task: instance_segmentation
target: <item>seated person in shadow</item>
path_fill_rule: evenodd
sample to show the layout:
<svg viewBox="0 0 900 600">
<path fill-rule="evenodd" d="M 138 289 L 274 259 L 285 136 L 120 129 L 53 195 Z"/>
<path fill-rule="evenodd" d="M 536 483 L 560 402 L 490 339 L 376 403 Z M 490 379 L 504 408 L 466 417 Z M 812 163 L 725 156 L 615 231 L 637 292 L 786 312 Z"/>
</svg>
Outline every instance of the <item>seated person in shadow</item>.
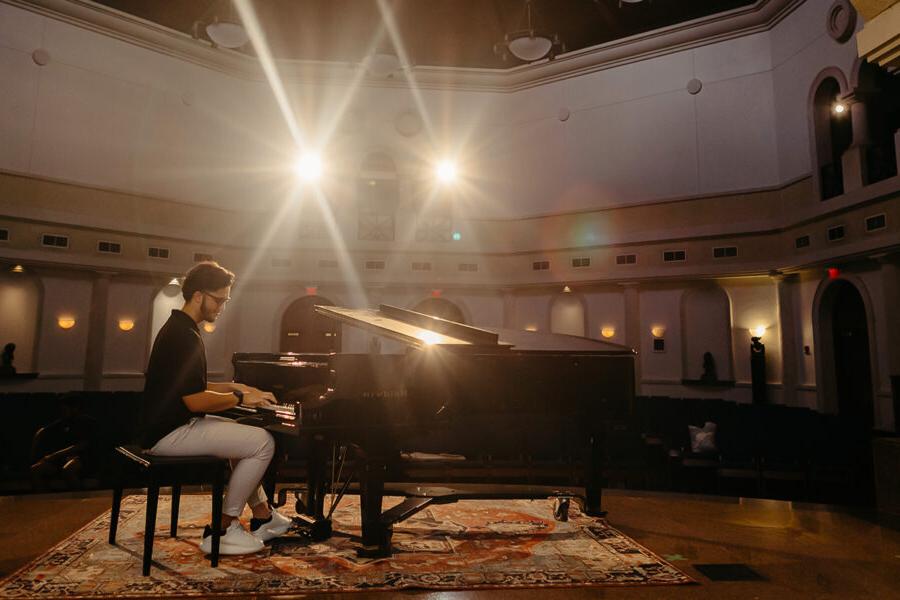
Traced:
<svg viewBox="0 0 900 600">
<path fill-rule="evenodd" d="M 14 357 L 14 352 L 16 348 L 15 343 L 7 343 L 4 347 L 3 353 L 0 357 L 0 377 L 14 376 L 16 374 L 16 370 L 13 365 Z"/>
</svg>

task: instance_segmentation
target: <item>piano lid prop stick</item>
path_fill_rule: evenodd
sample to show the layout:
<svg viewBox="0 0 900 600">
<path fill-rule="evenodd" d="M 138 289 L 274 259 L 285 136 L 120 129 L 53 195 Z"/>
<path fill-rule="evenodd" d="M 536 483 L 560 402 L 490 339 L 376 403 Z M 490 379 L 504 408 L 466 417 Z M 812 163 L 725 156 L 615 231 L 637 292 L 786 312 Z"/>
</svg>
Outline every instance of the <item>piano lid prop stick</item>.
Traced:
<svg viewBox="0 0 900 600">
<path fill-rule="evenodd" d="M 336 444 L 332 443 L 332 450 L 331 473 L 331 500 L 333 504 L 336 491 L 335 471 L 336 457 Z"/>
<path fill-rule="evenodd" d="M 352 471 L 344 482 L 339 493 L 336 498 L 331 505 L 328 513 L 325 520 L 330 520 L 333 513 L 340 501 L 344 496 L 353 478 L 356 474 L 356 472 Z"/>
<path fill-rule="evenodd" d="M 346 457 L 347 446 L 341 445 L 339 453 L 339 460 L 340 464 L 338 470 L 337 481 L 341 481 L 342 472 Z"/>
</svg>

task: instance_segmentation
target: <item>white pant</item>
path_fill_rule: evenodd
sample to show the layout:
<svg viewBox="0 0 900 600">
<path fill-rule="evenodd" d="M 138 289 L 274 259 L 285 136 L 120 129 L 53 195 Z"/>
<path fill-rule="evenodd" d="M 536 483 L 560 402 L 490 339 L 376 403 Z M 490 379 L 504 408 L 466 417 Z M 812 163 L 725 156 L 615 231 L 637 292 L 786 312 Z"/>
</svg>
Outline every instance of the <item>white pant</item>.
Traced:
<svg viewBox="0 0 900 600">
<path fill-rule="evenodd" d="M 223 514 L 233 517 L 239 517 L 246 502 L 251 507 L 268 501 L 260 483 L 274 454 L 275 442 L 270 433 L 258 427 L 237 423 L 232 420 L 211 415 L 195 418 L 188 423 L 175 429 L 160 440 L 148 452 L 160 456 L 180 456 L 203 455 L 232 459 L 232 472 L 224 501 Z"/>
</svg>

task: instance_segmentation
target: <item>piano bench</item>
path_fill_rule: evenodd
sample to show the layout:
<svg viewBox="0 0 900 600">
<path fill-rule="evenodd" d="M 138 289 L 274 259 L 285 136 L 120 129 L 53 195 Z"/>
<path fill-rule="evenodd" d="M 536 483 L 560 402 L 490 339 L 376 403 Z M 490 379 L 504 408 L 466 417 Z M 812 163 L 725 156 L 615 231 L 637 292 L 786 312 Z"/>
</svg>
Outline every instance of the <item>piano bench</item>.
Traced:
<svg viewBox="0 0 900 600">
<path fill-rule="evenodd" d="M 176 537 L 181 488 L 183 484 L 212 484 L 212 525 L 218 524 L 222 518 L 224 483 L 228 460 L 210 456 L 191 456 L 165 457 L 150 455 L 137 446 L 119 446 L 114 449 L 119 462 L 119 469 L 114 481 L 109 534 L 109 543 L 115 545 L 121 501 L 126 482 L 133 482 L 134 478 L 128 478 L 128 474 L 136 474 L 147 489 L 142 572 L 144 576 L 149 575 L 152 555 L 160 486 L 172 486 L 170 537 Z M 219 556 L 219 527 L 213 526 L 211 566 L 217 568 Z"/>
</svg>

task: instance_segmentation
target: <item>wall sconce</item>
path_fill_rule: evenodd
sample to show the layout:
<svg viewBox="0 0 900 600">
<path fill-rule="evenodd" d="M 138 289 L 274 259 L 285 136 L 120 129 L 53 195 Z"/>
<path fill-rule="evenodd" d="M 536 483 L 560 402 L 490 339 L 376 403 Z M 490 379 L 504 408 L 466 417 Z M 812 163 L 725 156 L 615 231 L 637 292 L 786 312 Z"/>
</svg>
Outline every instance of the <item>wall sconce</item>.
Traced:
<svg viewBox="0 0 900 600">
<path fill-rule="evenodd" d="M 134 327 L 135 323 L 133 319 L 122 318 L 118 320 L 118 328 L 122 331 L 126 332 L 131 331 Z"/>
<path fill-rule="evenodd" d="M 178 277 L 173 277 L 169 282 L 167 285 L 181 286 L 181 283 Z"/>
<path fill-rule="evenodd" d="M 612 338 L 615 334 L 616 329 L 612 326 L 603 326 L 601 329 L 601 333 L 602 337 L 607 338 Z"/>
<path fill-rule="evenodd" d="M 538 331 L 538 327 L 535 325 L 526 325 L 524 329 L 527 331 L 534 332 Z"/>
<path fill-rule="evenodd" d="M 74 327 L 76 323 L 76 318 L 69 316 L 60 316 L 57 321 L 58 326 L 62 329 L 66 330 L 70 329 Z"/>
<path fill-rule="evenodd" d="M 762 338 L 765 334 L 767 327 L 763 325 L 757 325 L 749 330 L 752 337 Z"/>
<path fill-rule="evenodd" d="M 571 289 L 567 284 L 563 289 L 562 291 L 565 293 L 571 293 Z"/>
<path fill-rule="evenodd" d="M 12 273 L 23 273 L 25 272 L 25 268 L 20 264 L 16 264 L 10 269 Z"/>
<path fill-rule="evenodd" d="M 203 326 L 204 331 L 208 333 L 212 333 L 215 331 L 216 327 L 214 323 L 206 322 Z"/>
<path fill-rule="evenodd" d="M 666 327 L 662 325 L 655 325 L 651 327 L 651 334 L 656 338 L 660 338 L 664 337 L 666 331 Z"/>
</svg>

